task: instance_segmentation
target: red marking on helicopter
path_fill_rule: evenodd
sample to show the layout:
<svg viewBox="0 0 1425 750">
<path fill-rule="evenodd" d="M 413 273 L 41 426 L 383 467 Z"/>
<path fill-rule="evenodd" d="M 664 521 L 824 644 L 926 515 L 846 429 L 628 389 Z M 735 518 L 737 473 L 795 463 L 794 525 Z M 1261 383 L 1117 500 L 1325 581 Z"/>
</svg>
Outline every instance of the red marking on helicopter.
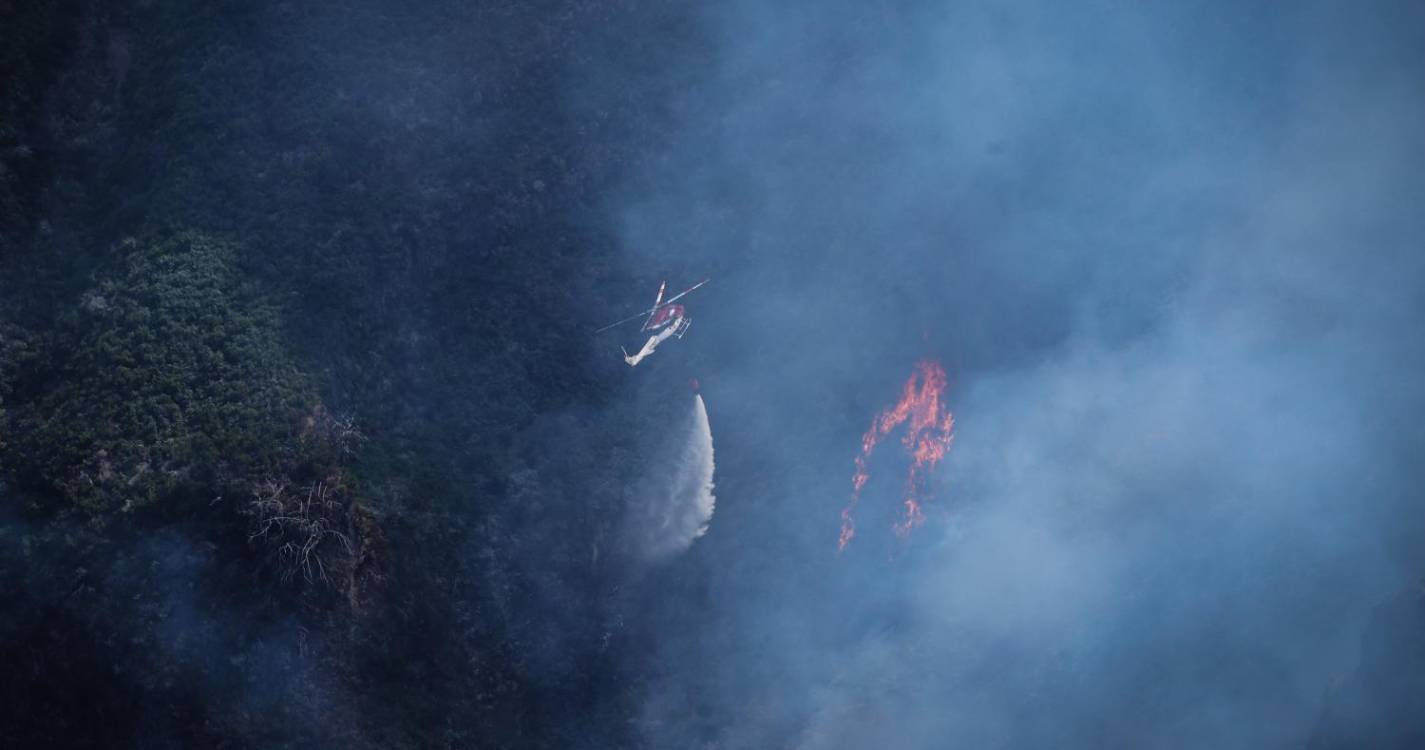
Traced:
<svg viewBox="0 0 1425 750">
<path fill-rule="evenodd" d="M 640 331 L 653 333 L 637 353 L 631 355 L 624 349 L 624 361 L 631 366 L 635 366 L 654 351 L 658 346 L 669 338 L 675 337 L 681 339 L 691 325 L 691 318 L 687 316 L 684 306 L 675 302 L 708 282 L 707 278 L 693 286 L 664 300 L 666 281 L 661 283 L 654 305 L 649 309 L 599 329 L 594 333 L 599 333 L 647 316 Z"/>
</svg>

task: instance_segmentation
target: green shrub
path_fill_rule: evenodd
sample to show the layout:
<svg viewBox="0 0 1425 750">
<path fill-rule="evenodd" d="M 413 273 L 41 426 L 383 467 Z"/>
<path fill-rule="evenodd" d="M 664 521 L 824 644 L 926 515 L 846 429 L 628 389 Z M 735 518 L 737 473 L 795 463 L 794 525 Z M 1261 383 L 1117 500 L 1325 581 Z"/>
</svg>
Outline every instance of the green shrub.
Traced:
<svg viewBox="0 0 1425 750">
<path fill-rule="evenodd" d="M 120 269 L 87 293 L 49 341 L 40 363 L 29 375 L 29 397 L 22 406 L 11 402 L 12 472 L 25 484 L 93 511 L 137 509 L 171 497 L 218 493 L 238 483 L 248 487 L 256 477 L 281 474 L 301 450 L 301 423 L 314 409 L 317 401 L 307 380 L 293 365 L 282 346 L 276 309 L 243 291 L 233 267 L 237 247 L 226 241 L 184 230 L 147 242 L 125 241 Z"/>
</svg>

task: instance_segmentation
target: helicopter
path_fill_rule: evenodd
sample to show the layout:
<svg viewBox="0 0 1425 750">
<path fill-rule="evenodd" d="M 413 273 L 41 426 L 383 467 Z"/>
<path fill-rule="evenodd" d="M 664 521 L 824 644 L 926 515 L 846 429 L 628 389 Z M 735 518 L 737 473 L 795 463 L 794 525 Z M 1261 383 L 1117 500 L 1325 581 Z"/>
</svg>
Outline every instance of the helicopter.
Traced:
<svg viewBox="0 0 1425 750">
<path fill-rule="evenodd" d="M 661 283 L 653 307 L 631 316 L 598 329 L 596 334 L 639 319 L 645 319 L 639 332 L 653 332 L 637 353 L 630 355 L 627 350 L 622 348 L 624 360 L 631 367 L 636 366 L 666 340 L 675 337 L 680 339 L 687 333 L 692 321 L 682 304 L 675 304 L 678 300 L 706 284 L 711 279 L 704 279 L 691 287 L 664 300 L 666 281 Z"/>
</svg>

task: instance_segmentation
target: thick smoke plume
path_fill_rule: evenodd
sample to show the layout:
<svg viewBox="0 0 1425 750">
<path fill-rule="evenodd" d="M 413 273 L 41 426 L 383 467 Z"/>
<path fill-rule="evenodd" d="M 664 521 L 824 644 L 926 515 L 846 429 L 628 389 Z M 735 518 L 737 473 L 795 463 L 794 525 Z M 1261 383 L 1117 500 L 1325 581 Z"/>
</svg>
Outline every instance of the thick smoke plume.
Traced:
<svg viewBox="0 0 1425 750">
<path fill-rule="evenodd" d="M 649 559 L 662 559 L 683 551 L 706 532 L 715 507 L 714 486 L 714 453 L 711 429 L 702 395 L 695 395 L 692 410 L 682 428 L 671 432 L 680 439 L 673 443 L 673 455 L 661 459 L 666 469 L 656 472 L 640 493 L 640 504 L 631 515 L 631 532 L 641 553 Z"/>
<path fill-rule="evenodd" d="M 1335 680 L 1350 671 L 1374 606 L 1420 576 L 1420 421 L 1422 348 L 1425 114 L 1418 92 L 1425 58 L 1406 29 L 1420 27 L 1419 3 L 1303 4 L 1261 13 L 1236 4 L 1034 3 L 980 5 L 945 3 L 719 3 L 706 6 L 710 54 L 666 69 L 679 123 L 613 209 L 631 276 L 664 261 L 675 238 L 678 262 L 719 279 L 690 337 L 718 408 L 722 507 L 718 528 L 639 615 L 657 646 L 638 725 L 648 747 L 944 748 L 1133 747 L 1304 748 Z M 856 539 L 838 558 L 827 553 L 847 487 L 847 451 L 920 356 L 954 366 L 955 446 L 924 479 L 953 489 L 954 513 L 932 513 L 905 543 L 882 531 L 902 495 L 900 431 L 884 436 L 854 515 Z"/>
</svg>

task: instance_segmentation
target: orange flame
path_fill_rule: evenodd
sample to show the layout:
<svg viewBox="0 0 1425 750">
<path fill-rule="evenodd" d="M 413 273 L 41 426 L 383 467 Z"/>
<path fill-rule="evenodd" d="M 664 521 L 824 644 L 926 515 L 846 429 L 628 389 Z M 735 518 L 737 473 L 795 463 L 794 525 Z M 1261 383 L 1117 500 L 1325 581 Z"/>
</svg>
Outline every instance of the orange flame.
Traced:
<svg viewBox="0 0 1425 750">
<path fill-rule="evenodd" d="M 892 528 L 898 536 L 905 537 L 925 520 L 921 505 L 926 474 L 944 457 L 953 440 L 953 416 L 941 401 L 948 377 L 940 364 L 927 360 L 919 362 L 903 387 L 899 401 L 894 406 L 879 413 L 862 437 L 862 449 L 855 461 L 852 498 L 841 514 L 842 520 L 838 551 L 843 551 L 855 535 L 854 511 L 860 500 L 861 491 L 869 479 L 869 459 L 877 444 L 903 423 L 907 425 L 906 433 L 901 440 L 911 458 L 904 499 L 904 513 Z"/>
</svg>

